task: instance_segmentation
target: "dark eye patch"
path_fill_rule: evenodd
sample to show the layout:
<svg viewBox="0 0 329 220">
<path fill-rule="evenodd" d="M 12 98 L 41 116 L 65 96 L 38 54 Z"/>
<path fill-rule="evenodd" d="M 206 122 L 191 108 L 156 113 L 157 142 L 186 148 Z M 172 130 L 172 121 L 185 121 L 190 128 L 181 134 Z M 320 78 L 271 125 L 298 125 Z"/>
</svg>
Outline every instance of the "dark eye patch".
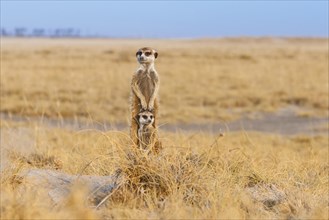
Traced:
<svg viewBox="0 0 329 220">
<path fill-rule="evenodd" d="M 151 114 L 150 118 L 152 119 L 153 117 Z"/>
<path fill-rule="evenodd" d="M 141 50 L 140 52 L 139 50 L 136 54 L 136 55 L 141 56 L 142 54 Z"/>
<path fill-rule="evenodd" d="M 145 115 L 141 116 L 144 118 L 142 119 L 147 119 L 147 116 Z"/>
<path fill-rule="evenodd" d="M 146 57 L 147 56 L 149 56 L 153 53 L 149 52 L 145 52 Z"/>
</svg>

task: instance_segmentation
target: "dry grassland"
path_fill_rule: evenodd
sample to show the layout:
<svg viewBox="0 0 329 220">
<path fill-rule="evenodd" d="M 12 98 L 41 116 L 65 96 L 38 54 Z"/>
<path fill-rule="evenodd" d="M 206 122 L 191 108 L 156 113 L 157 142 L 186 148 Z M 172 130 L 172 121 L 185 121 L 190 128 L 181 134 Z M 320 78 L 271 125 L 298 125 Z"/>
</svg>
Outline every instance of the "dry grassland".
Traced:
<svg viewBox="0 0 329 220">
<path fill-rule="evenodd" d="M 131 148 L 128 130 L 103 132 L 95 129 L 77 130 L 49 127 L 42 125 L 32 117 L 25 122 L 1 118 L 1 219 L 230 219 L 329 219 L 329 161 L 328 136 L 306 135 L 286 136 L 248 132 L 229 132 L 223 136 L 209 133 L 167 132 L 160 130 L 160 136 L 164 149 L 158 156 L 144 155 Z M 36 116 L 65 119 L 74 119 L 115 123 L 126 123 L 129 119 L 129 87 L 131 76 L 137 66 L 134 56 L 136 49 L 147 44 L 158 49 L 160 55 L 156 65 L 161 77 L 160 99 L 161 107 L 160 124 L 185 122 L 202 123 L 230 120 L 256 112 L 277 110 L 288 105 L 298 106 L 303 116 L 328 116 L 328 39 L 264 39 L 152 40 L 88 39 L 4 39 L 1 42 L 1 112 L 25 117 Z M 80 185 L 73 187 L 73 191 L 63 203 L 55 205 L 51 202 L 45 189 L 32 187 L 22 192 L 26 180 L 19 175 L 29 168 L 51 169 L 71 174 L 96 175 L 111 175 L 119 169 L 125 180 L 97 210 L 88 200 L 86 189 Z"/>
<path fill-rule="evenodd" d="M 266 39 L 178 40 L 127 40 L 111 39 L 105 40 L 75 39 L 1 39 L 1 112 L 33 116 L 90 118 L 102 122 L 115 123 L 128 121 L 130 85 L 131 76 L 137 67 L 135 56 L 136 49 L 146 45 L 159 49 L 159 57 L 156 66 L 161 78 L 160 98 L 161 102 L 161 123 L 186 122 L 200 123 L 234 119 L 254 111 L 273 111 L 288 105 L 296 105 L 303 108 L 303 115 L 325 115 L 328 110 L 328 39 Z"/>
<path fill-rule="evenodd" d="M 1 210 L 3 219 L 69 219 L 84 219 L 88 218 L 99 219 L 120 219 L 124 218 L 145 219 L 149 218 L 178 219 L 274 219 L 328 219 L 328 182 L 328 137 L 308 137 L 304 136 L 284 137 L 254 133 L 231 133 L 225 136 L 218 136 L 201 133 L 193 134 L 171 133 L 160 133 L 165 149 L 158 157 L 141 155 L 129 148 L 129 139 L 126 132 L 73 131 L 58 129 L 49 129 L 36 126 L 28 130 L 33 141 L 30 152 L 24 153 L 17 152 L 17 143 L 8 141 L 6 145 L 11 150 L 4 151 L 13 163 L 2 171 L 1 188 Z M 107 201 L 100 209 L 96 210 L 87 201 L 87 194 L 80 185 L 64 203 L 53 207 L 40 188 L 33 188 L 24 193 L 19 192 L 19 186 L 25 183 L 18 173 L 29 168 L 38 168 L 60 170 L 70 174 L 111 175 L 118 168 L 122 169 L 126 182 Z M 7 131 L 17 131 L 13 135 L 17 135 L 22 127 L 14 123 L 3 122 L 2 127 L 3 134 Z M 263 199 L 272 194 L 265 191 L 272 187 L 280 196 L 279 200 Z M 131 154 L 140 156 L 136 161 L 131 159 Z M 263 190 L 264 195 L 257 190 Z"/>
</svg>

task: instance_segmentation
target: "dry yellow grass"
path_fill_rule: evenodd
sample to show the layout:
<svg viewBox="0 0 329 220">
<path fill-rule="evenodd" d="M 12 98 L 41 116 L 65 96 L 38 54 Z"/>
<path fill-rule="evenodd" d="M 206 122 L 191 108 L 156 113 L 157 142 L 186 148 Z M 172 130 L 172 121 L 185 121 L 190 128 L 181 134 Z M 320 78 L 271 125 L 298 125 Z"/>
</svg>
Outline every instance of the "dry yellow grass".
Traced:
<svg viewBox="0 0 329 220">
<path fill-rule="evenodd" d="M 2 170 L 1 187 L 1 213 L 3 219 L 44 219 L 48 218 L 67 219 L 102 219 L 106 218 L 115 219 L 129 218 L 140 219 L 153 218 L 176 219 L 246 219 L 263 219 L 268 218 L 289 219 L 293 218 L 310 219 L 328 219 L 328 182 L 328 137 L 309 137 L 305 136 L 285 137 L 255 133 L 230 133 L 224 136 L 219 136 L 202 133 L 189 134 L 177 133 L 160 133 L 165 149 L 158 157 L 142 155 L 130 149 L 129 139 L 125 132 L 73 131 L 35 126 L 27 127 L 34 142 L 32 150 L 28 153 L 22 154 L 15 148 L 16 142 L 2 143 L 2 147 L 12 147 L 8 154 L 12 164 Z M 81 186 L 77 186 L 65 204 L 53 207 L 47 199 L 41 196 L 42 189 L 31 189 L 22 195 L 18 189 L 25 181 L 17 176 L 21 171 L 32 167 L 65 171 L 72 174 L 111 175 L 119 167 L 127 180 L 126 184 L 115 191 L 104 206 L 97 210 L 86 202 L 86 193 Z M 251 194 L 251 186 L 264 187 L 272 184 L 284 194 L 284 199 L 277 203 L 257 201 Z M 3 121 L 1 130 L 22 128 L 15 123 Z"/>
<path fill-rule="evenodd" d="M 129 99 L 131 75 L 138 66 L 134 55 L 137 48 L 148 45 L 158 49 L 159 55 L 156 66 L 161 78 L 160 98 L 161 104 L 161 123 L 186 122 L 211 122 L 239 117 L 243 114 L 258 111 L 273 111 L 288 105 L 296 105 L 314 116 L 327 114 L 328 108 L 328 39 L 275 39 L 269 38 L 253 39 L 244 38 L 236 39 L 172 40 L 136 40 L 104 39 L 11 39 L 3 38 L 1 44 L 1 112 L 34 116 L 91 118 L 98 121 L 114 123 L 119 122 L 127 122 L 129 115 Z"/>
</svg>

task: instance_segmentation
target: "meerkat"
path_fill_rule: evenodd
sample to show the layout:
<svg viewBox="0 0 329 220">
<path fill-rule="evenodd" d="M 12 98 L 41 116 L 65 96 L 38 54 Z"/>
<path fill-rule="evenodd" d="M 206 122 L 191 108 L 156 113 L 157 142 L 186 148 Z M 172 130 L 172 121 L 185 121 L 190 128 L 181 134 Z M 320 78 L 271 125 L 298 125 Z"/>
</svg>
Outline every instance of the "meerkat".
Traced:
<svg viewBox="0 0 329 220">
<path fill-rule="evenodd" d="M 158 52 L 154 49 L 147 47 L 139 49 L 136 53 L 136 58 L 140 65 L 134 74 L 132 78 L 131 85 L 131 112 L 132 116 L 131 123 L 131 138 L 134 144 L 138 145 L 138 114 L 143 111 L 147 110 L 153 113 L 154 119 L 152 123 L 152 127 L 156 128 L 156 122 L 158 110 L 158 99 L 157 99 L 159 88 L 159 84 L 160 82 L 158 74 L 154 67 L 154 63 L 158 56 Z"/>
<path fill-rule="evenodd" d="M 156 128 L 153 127 L 154 117 L 153 113 L 149 111 L 144 111 L 138 114 L 138 122 L 139 126 L 138 131 L 138 137 L 139 145 L 140 149 L 149 151 L 150 152 L 159 153 L 159 152 L 161 148 L 161 143 L 159 142 Z"/>
</svg>

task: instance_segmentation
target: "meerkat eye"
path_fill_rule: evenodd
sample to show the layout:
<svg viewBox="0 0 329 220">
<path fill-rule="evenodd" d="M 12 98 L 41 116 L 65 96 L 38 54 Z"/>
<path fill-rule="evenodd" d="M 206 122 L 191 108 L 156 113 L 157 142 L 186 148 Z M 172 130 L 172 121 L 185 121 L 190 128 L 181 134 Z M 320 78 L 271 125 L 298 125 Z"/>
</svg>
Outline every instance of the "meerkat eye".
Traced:
<svg viewBox="0 0 329 220">
<path fill-rule="evenodd" d="M 153 117 L 151 114 L 150 118 L 152 119 Z"/>
<path fill-rule="evenodd" d="M 153 53 L 149 52 L 145 52 L 146 57 L 147 56 L 149 56 Z"/>
<path fill-rule="evenodd" d="M 143 55 L 142 54 L 141 50 L 140 52 L 139 50 L 136 54 L 136 57 L 138 55 L 139 56 Z"/>
<path fill-rule="evenodd" d="M 142 116 L 143 119 L 147 119 L 147 116 L 145 115 Z"/>
</svg>

